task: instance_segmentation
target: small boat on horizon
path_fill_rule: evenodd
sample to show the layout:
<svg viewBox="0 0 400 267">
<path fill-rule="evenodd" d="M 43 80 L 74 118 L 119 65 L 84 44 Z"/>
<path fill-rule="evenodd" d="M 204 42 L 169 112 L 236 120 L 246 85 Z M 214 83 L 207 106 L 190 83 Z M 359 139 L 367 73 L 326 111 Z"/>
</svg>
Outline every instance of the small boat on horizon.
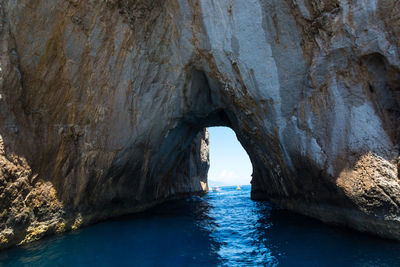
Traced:
<svg viewBox="0 0 400 267">
<path fill-rule="evenodd" d="M 240 186 L 237 186 L 236 190 L 241 190 Z"/>
<path fill-rule="evenodd" d="M 218 187 L 214 187 L 212 188 L 213 192 L 221 191 L 220 190 L 220 188 Z"/>
</svg>

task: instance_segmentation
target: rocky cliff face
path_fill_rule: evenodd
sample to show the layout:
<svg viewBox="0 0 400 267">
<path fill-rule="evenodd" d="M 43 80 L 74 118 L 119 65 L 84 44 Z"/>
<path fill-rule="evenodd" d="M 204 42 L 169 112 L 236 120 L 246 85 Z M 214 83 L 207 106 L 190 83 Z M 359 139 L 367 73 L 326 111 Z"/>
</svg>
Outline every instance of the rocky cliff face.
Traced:
<svg viewBox="0 0 400 267">
<path fill-rule="evenodd" d="M 65 231 L 100 219 L 141 209 L 175 195 L 206 190 L 206 175 L 208 168 L 208 144 L 204 127 L 220 125 L 232 127 L 253 163 L 252 198 L 269 199 L 289 209 L 330 222 L 342 224 L 383 236 L 400 239 L 399 131 L 400 71 L 400 2 L 395 0 L 367 1 L 317 0 L 105 0 L 101 1 L 65 0 L 0 0 L 0 7 L 0 165 L 0 248 L 37 239 L 46 234 Z"/>
</svg>

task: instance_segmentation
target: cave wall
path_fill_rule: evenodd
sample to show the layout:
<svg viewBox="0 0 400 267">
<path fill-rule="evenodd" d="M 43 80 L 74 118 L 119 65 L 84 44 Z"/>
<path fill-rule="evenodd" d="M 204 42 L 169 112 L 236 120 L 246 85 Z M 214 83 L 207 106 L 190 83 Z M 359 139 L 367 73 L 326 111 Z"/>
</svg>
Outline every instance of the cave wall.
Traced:
<svg viewBox="0 0 400 267">
<path fill-rule="evenodd" d="M 253 199 L 269 199 L 289 209 L 330 222 L 342 224 L 387 237 L 400 239 L 400 190 L 398 169 L 400 65 L 399 55 L 400 21 L 400 2 L 393 0 L 371 1 L 317 0 L 170 0 L 106 0 L 102 1 L 64 0 L 1 0 L 0 49 L 0 161 L 1 165 L 0 198 L 0 248 L 38 239 L 44 235 L 69 230 L 105 218 L 139 210 L 172 196 L 207 190 L 208 146 L 206 126 L 230 126 L 248 153 L 253 166 L 252 195 Z"/>
</svg>

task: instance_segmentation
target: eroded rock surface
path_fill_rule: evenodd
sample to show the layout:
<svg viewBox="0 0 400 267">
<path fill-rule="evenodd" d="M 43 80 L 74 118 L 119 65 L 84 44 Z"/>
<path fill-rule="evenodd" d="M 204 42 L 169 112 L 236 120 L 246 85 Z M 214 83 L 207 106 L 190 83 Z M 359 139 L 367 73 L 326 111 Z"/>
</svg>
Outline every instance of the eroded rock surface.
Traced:
<svg viewBox="0 0 400 267">
<path fill-rule="evenodd" d="M 208 141 L 204 127 L 219 125 L 232 127 L 253 163 L 252 198 L 269 199 L 289 209 L 330 222 L 342 224 L 387 237 L 400 239 L 399 131 L 400 71 L 400 2 L 395 0 L 367 1 L 317 0 L 105 0 L 101 1 L 65 0 L 0 0 L 0 132 L 2 139 L 0 158 L 0 248 L 37 239 L 46 234 L 65 231 L 105 218 L 139 210 L 172 196 L 207 190 Z"/>
</svg>

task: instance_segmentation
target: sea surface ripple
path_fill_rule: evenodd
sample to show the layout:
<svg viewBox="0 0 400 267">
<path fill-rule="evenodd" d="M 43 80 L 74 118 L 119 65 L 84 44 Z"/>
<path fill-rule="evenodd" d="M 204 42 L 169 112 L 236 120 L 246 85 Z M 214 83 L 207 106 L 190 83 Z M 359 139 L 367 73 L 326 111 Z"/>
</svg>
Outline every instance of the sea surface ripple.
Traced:
<svg viewBox="0 0 400 267">
<path fill-rule="evenodd" d="M 266 201 L 258 202 L 250 200 L 250 186 L 244 186 L 241 191 L 233 187 L 222 187 L 216 192 L 211 192 L 204 196 L 171 201 L 139 214 L 122 217 L 88 227 L 78 231 L 46 239 L 27 246 L 11 249 L 0 253 L 0 266 L 400 266 L 400 242 L 386 240 L 342 228 L 329 226 L 312 219 L 283 210 Z"/>
</svg>

